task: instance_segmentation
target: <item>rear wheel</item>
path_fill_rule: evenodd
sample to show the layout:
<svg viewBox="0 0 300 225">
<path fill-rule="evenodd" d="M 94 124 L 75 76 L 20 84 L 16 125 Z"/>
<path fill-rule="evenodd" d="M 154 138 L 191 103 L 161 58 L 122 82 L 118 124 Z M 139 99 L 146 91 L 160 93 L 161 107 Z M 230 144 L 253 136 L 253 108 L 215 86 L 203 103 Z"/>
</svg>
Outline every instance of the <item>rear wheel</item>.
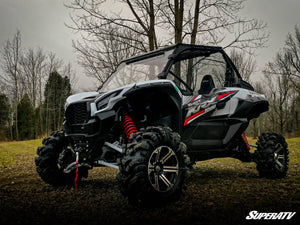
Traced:
<svg viewBox="0 0 300 225">
<path fill-rule="evenodd" d="M 134 204 L 139 203 L 146 205 L 159 205 L 167 202 L 179 200 L 187 172 L 186 167 L 189 163 L 189 158 L 186 154 L 186 146 L 180 140 L 180 136 L 167 127 L 149 127 L 138 132 L 133 138 L 125 152 L 125 155 L 119 163 L 120 172 L 117 177 L 122 195 L 128 196 L 129 201 Z"/>
<path fill-rule="evenodd" d="M 75 175 L 75 171 L 67 174 L 63 172 L 64 166 L 70 163 L 75 160 L 70 151 L 67 147 L 68 143 L 63 131 L 57 131 L 52 133 L 50 137 L 46 137 L 43 141 L 43 146 L 38 147 L 37 152 L 38 156 L 35 159 L 36 169 L 38 173 L 42 180 L 49 184 L 57 186 L 62 185 L 70 185 L 74 183 Z M 79 170 L 78 179 L 79 181 L 82 176 L 87 177 L 88 170 Z"/>
<path fill-rule="evenodd" d="M 288 147 L 284 137 L 282 135 L 274 133 L 265 133 L 260 136 L 257 142 L 257 152 L 256 150 L 257 157 L 256 161 L 257 165 L 257 169 L 261 177 L 274 178 L 282 178 L 286 176 L 288 168 L 288 164 L 289 160 L 288 156 L 289 152 L 287 147 Z"/>
</svg>

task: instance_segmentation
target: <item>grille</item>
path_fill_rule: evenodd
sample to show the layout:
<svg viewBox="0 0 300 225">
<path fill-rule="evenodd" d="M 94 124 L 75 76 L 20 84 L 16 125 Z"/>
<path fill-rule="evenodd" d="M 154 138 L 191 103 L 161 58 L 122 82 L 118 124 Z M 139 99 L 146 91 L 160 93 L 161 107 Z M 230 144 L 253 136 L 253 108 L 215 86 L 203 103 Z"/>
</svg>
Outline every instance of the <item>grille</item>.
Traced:
<svg viewBox="0 0 300 225">
<path fill-rule="evenodd" d="M 73 124 L 86 123 L 88 119 L 87 102 L 81 102 L 83 103 L 78 103 L 69 105 L 66 111 L 66 120 L 69 124 Z"/>
</svg>

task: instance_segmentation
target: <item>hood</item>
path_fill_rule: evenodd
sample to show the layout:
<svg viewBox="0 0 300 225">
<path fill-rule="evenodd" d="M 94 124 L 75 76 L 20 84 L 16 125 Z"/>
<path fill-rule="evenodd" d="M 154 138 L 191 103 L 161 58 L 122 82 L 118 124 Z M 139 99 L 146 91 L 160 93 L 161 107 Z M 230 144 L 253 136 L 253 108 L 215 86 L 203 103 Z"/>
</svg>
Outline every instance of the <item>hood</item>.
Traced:
<svg viewBox="0 0 300 225">
<path fill-rule="evenodd" d="M 80 93 L 72 95 L 67 98 L 66 103 L 67 105 L 75 102 L 80 101 L 87 98 L 93 98 L 99 96 L 99 93 L 97 92 L 82 92 L 84 93 Z"/>
</svg>

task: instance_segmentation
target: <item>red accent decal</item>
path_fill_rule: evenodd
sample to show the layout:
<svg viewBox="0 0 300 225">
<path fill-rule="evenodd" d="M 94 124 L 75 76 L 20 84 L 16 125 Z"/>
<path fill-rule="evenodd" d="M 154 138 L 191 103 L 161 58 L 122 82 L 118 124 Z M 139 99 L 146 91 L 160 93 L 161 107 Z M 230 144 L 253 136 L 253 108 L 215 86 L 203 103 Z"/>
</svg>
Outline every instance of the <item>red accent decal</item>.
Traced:
<svg viewBox="0 0 300 225">
<path fill-rule="evenodd" d="M 78 175 L 78 162 L 76 159 L 76 174 L 74 182 L 75 184 L 75 189 L 78 189 L 77 183 Z"/>
<path fill-rule="evenodd" d="M 247 137 L 245 133 L 246 132 L 243 132 L 242 137 L 246 145 L 248 150 L 250 151 L 250 146 L 248 140 L 247 141 Z"/>
<path fill-rule="evenodd" d="M 192 100 L 191 99 L 190 103 L 194 101 L 198 96 L 197 94 L 196 96 L 194 96 Z"/>
<path fill-rule="evenodd" d="M 194 118 L 198 116 L 199 115 L 203 114 L 205 111 L 206 110 L 202 110 L 189 117 L 185 119 L 184 126 L 186 126 L 189 121 Z"/>
<path fill-rule="evenodd" d="M 238 92 L 236 91 L 233 91 L 229 92 L 222 94 L 218 96 L 217 100 L 219 100 L 228 96 L 232 94 Z"/>
</svg>

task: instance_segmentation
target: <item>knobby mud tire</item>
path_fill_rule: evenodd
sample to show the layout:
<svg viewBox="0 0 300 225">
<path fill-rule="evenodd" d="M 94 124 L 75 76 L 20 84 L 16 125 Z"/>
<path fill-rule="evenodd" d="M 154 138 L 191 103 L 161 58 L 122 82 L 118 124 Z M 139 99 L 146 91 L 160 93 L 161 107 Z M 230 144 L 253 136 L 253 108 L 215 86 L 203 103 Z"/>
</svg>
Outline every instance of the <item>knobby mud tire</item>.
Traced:
<svg viewBox="0 0 300 225">
<path fill-rule="evenodd" d="M 273 133 L 263 133 L 259 138 L 257 142 L 256 161 L 257 165 L 257 169 L 261 177 L 272 178 L 282 178 L 286 176 L 288 168 L 289 159 L 289 155 L 288 146 L 283 136 L 279 134 Z"/>
<path fill-rule="evenodd" d="M 67 148 L 67 139 L 64 135 L 64 131 L 57 131 L 52 133 L 50 137 L 46 137 L 42 142 L 43 146 L 38 147 L 37 151 L 37 155 L 35 159 L 36 168 L 37 172 L 43 181 L 49 184 L 54 186 L 69 185 L 73 185 L 75 177 L 75 171 L 68 174 L 63 173 L 63 168 L 59 166 L 58 159 L 60 154 L 63 150 Z M 78 178 L 78 183 L 83 176 L 87 177 L 87 170 L 85 171 L 80 171 Z"/>
<path fill-rule="evenodd" d="M 181 142 L 179 134 L 175 133 L 169 127 L 148 127 L 145 129 L 141 129 L 137 134 L 133 136 L 131 143 L 128 144 L 123 157 L 119 162 L 120 173 L 116 176 L 118 181 L 121 193 L 128 198 L 129 202 L 133 204 L 140 204 L 146 206 L 159 206 L 171 202 L 179 200 L 181 195 L 185 179 L 187 175 L 187 167 L 190 163 L 189 157 L 186 154 L 186 145 Z M 148 174 L 150 161 L 149 160 L 156 157 L 154 151 L 158 152 L 167 151 L 172 155 L 168 160 L 177 160 L 178 170 L 177 177 L 173 175 L 171 188 L 167 187 L 165 191 L 156 190 L 150 180 L 151 175 Z M 165 173 L 162 165 L 162 174 Z M 158 179 L 157 183 L 161 182 L 158 177 Z M 156 162 L 163 162 L 159 160 Z M 160 188 L 156 186 L 158 190 Z"/>
</svg>

